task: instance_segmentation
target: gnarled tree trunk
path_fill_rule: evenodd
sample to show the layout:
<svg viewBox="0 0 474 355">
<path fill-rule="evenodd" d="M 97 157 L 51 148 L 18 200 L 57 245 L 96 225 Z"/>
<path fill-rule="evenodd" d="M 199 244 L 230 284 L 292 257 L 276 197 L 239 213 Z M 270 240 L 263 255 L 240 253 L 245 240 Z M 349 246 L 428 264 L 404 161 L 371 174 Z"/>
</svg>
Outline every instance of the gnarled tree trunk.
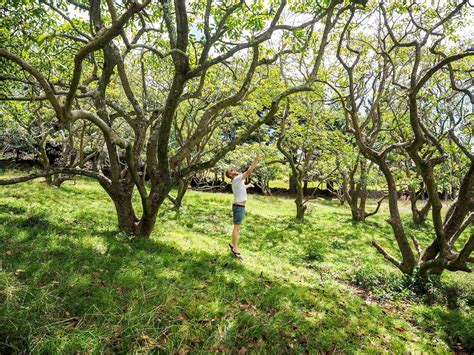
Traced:
<svg viewBox="0 0 474 355">
<path fill-rule="evenodd" d="M 176 197 L 172 197 L 171 195 L 168 195 L 168 199 L 174 204 L 173 208 L 178 211 L 182 206 L 182 202 L 185 195 L 187 191 L 191 177 L 182 177 L 184 178 L 179 179 L 177 187 L 177 193 Z"/>
<path fill-rule="evenodd" d="M 307 207 L 304 202 L 304 187 L 302 183 L 301 182 L 301 178 L 297 176 L 298 177 L 295 177 L 296 196 L 295 200 L 296 210 L 296 220 L 301 222 L 304 220 L 305 212 L 307 208 Z"/>
<path fill-rule="evenodd" d="M 342 205 L 344 200 L 350 205 L 352 220 L 356 222 L 364 221 L 368 217 L 374 215 L 379 211 L 383 198 L 378 202 L 375 210 L 370 213 L 366 211 L 367 195 L 367 180 L 366 178 L 368 170 L 365 158 L 361 159 L 358 157 L 355 162 L 354 166 L 349 170 L 349 174 L 347 174 L 346 170 L 340 171 L 343 178 L 342 188 L 344 199 L 341 203 Z M 359 169 L 360 172 L 358 181 L 356 181 L 356 174 Z"/>
<path fill-rule="evenodd" d="M 430 199 L 427 199 L 422 208 L 418 210 L 417 203 L 419 194 L 417 194 L 415 189 L 414 187 L 410 187 L 409 193 L 410 197 L 410 201 L 412 214 L 412 219 L 414 224 L 417 225 L 421 225 L 425 223 L 430 209 L 431 207 L 431 203 Z"/>
</svg>

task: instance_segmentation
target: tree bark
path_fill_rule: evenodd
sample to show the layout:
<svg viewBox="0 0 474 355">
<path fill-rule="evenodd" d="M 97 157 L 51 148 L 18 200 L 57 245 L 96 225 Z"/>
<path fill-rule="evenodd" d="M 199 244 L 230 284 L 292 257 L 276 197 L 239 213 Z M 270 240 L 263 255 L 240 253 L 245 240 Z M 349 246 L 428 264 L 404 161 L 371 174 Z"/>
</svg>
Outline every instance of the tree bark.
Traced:
<svg viewBox="0 0 474 355">
<path fill-rule="evenodd" d="M 304 217 L 307 206 L 304 203 L 304 188 L 302 184 L 300 179 L 297 177 L 293 179 L 295 179 L 296 195 L 295 201 L 296 207 L 296 220 L 300 222 L 304 222 Z"/>
<path fill-rule="evenodd" d="M 169 196 L 172 203 L 173 203 L 174 207 L 172 207 L 176 210 L 179 210 L 182 206 L 182 202 L 188 188 L 190 177 L 184 177 L 179 180 L 177 188 L 177 194 L 175 198 Z"/>
<path fill-rule="evenodd" d="M 419 210 L 417 206 L 418 196 L 416 192 L 414 187 L 410 187 L 409 192 L 410 196 L 410 200 L 412 215 L 412 219 L 414 224 L 417 225 L 423 225 L 425 222 L 431 207 L 431 202 L 429 199 L 425 202 L 424 206 L 420 209 Z"/>
<path fill-rule="evenodd" d="M 416 265 L 416 260 L 408 241 L 400 215 L 398 205 L 398 193 L 396 183 L 390 170 L 384 161 L 380 161 L 379 164 L 381 170 L 385 177 L 388 188 L 388 196 L 390 216 L 388 222 L 391 226 L 396 240 L 402 256 L 402 262 L 398 266 L 401 271 L 406 274 L 412 274 Z"/>
<path fill-rule="evenodd" d="M 293 175 L 291 174 L 289 177 L 289 190 L 290 194 L 295 195 L 296 195 L 297 191 L 296 185 L 296 181 Z"/>
</svg>

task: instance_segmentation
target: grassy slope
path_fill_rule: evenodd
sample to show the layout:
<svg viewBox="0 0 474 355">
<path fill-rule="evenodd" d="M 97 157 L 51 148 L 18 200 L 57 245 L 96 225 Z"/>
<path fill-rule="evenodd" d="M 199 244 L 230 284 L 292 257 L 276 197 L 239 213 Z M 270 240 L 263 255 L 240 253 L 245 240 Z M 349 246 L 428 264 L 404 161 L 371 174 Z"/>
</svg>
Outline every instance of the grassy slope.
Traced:
<svg viewBox="0 0 474 355">
<path fill-rule="evenodd" d="M 0 188 L 0 256 L 2 264 L 0 277 L 0 347 L 37 352 L 108 351 L 150 351 L 157 349 L 168 351 L 236 351 L 244 347 L 251 350 L 324 351 L 349 352 L 411 351 L 448 352 L 447 342 L 472 342 L 469 333 L 474 327 L 465 305 L 453 312 L 443 307 L 404 302 L 403 296 L 385 305 L 360 296 L 347 282 L 355 271 L 369 265 L 389 274 L 394 272 L 368 244 L 374 237 L 384 245 L 391 248 L 390 232 L 385 221 L 387 209 L 366 224 L 352 224 L 348 209 L 333 202 L 319 201 L 311 204 L 307 223 L 295 224 L 293 220 L 293 201 L 284 198 L 251 196 L 241 238 L 241 249 L 245 256 L 244 263 L 231 258 L 227 245 L 231 228 L 231 195 L 191 192 L 185 197 L 183 212 L 175 213 L 167 206 L 163 209 L 151 239 L 128 241 L 116 228 L 116 219 L 112 203 L 98 185 L 88 180 L 78 180 L 76 184 L 68 182 L 60 189 L 50 188 L 39 182 Z M 457 274 L 447 276 L 446 283 L 462 282 L 461 290 L 473 291 L 473 275 Z M 423 231 L 416 231 L 420 239 L 426 238 Z"/>
</svg>

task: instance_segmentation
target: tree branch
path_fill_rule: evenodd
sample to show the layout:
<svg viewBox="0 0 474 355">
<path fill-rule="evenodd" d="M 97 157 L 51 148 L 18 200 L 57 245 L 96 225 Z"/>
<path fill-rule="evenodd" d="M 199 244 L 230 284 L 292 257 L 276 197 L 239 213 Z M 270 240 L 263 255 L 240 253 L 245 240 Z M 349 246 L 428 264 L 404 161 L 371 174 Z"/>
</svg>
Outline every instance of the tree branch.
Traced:
<svg viewBox="0 0 474 355">
<path fill-rule="evenodd" d="M 5 48 L 0 48 L 0 56 L 8 59 L 16 63 L 23 69 L 30 73 L 38 82 L 41 86 L 45 93 L 45 95 L 48 99 L 53 107 L 54 110 L 59 117 L 61 117 L 61 107 L 55 95 L 53 86 L 43 75 L 43 74 L 17 55 L 10 52 Z"/>
<path fill-rule="evenodd" d="M 398 268 L 403 271 L 402 264 L 401 262 L 384 250 L 384 248 L 378 243 L 374 240 L 372 240 L 372 244 L 384 257 L 384 258 L 390 262 Z"/>
<path fill-rule="evenodd" d="M 4 179 L 0 179 L 0 186 L 11 185 L 19 183 L 25 182 L 39 178 L 61 173 L 75 175 L 80 175 L 90 177 L 96 179 L 102 183 L 106 184 L 106 185 L 110 184 L 110 180 L 104 175 L 99 173 L 84 169 L 74 168 L 56 168 L 49 170 L 31 174 L 30 175 L 8 178 Z"/>
<path fill-rule="evenodd" d="M 82 73 L 82 64 L 87 55 L 103 47 L 107 44 L 114 38 L 122 32 L 123 28 L 130 18 L 148 5 L 151 0 L 145 0 L 144 4 L 133 3 L 131 7 L 127 9 L 123 15 L 109 28 L 103 28 L 98 32 L 96 36 L 77 52 L 74 59 L 74 66 L 73 75 L 70 84 L 70 89 L 65 101 L 64 107 L 65 113 L 69 113 L 71 111 L 73 100 L 75 97 Z"/>
</svg>

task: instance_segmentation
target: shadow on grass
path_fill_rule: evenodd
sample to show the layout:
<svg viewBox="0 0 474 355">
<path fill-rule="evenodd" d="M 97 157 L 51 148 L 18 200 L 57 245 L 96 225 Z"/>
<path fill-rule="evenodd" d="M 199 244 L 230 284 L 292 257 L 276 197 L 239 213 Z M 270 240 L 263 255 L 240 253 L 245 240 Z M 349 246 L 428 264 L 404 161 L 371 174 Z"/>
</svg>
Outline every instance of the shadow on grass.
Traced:
<svg viewBox="0 0 474 355">
<path fill-rule="evenodd" d="M 198 351 L 234 351 L 243 347 L 262 351 L 275 350 L 291 352 L 318 351 L 349 352 L 364 348 L 369 349 L 375 340 L 374 349 L 407 350 L 405 335 L 391 332 L 397 325 L 391 317 L 384 315 L 379 307 L 365 305 L 358 297 L 351 297 L 330 286 L 322 285 L 311 288 L 262 276 L 231 257 L 202 251 L 187 252 L 168 244 L 151 239 L 125 241 L 117 230 L 105 230 L 95 213 L 85 209 L 75 214 L 77 223 L 66 225 L 53 215 L 29 213 L 25 208 L 0 204 L 0 236 L 11 254 L 6 258 L 4 272 L 0 274 L 0 337 L 4 351 L 35 352 L 111 351 L 124 352 L 156 350 L 175 352 L 183 350 Z M 335 237 L 333 229 L 322 229 L 312 220 L 299 224 L 289 217 L 274 219 L 250 213 L 242 234 L 248 249 L 257 252 L 265 248 L 280 247 L 290 254 L 313 261 L 323 260 L 336 249 L 348 254 L 355 245 L 360 249 L 367 242 L 358 235 L 368 229 L 374 231 L 380 228 L 378 223 L 361 226 L 361 231 L 345 230 Z M 218 201 L 210 208 L 199 200 L 183 212 L 163 211 L 159 215 L 206 237 L 228 238 L 225 230 L 231 223 L 231 210 Z M 313 252 L 314 238 L 320 254 Z M 384 343 L 387 333 L 390 338 L 389 343 Z M 26 270 L 14 275 L 17 269 Z M 70 195 L 79 195 L 75 190 Z"/>
<path fill-rule="evenodd" d="M 296 352 L 313 351 L 347 351 L 369 347 L 369 335 L 394 328 L 393 319 L 384 315 L 378 307 L 367 306 L 358 298 L 352 298 L 329 286 L 309 288 L 292 283 L 269 279 L 248 269 L 245 265 L 228 256 L 200 251 L 186 252 L 173 246 L 151 239 L 141 239 L 125 242 L 116 231 L 102 232 L 97 226 L 84 224 L 59 226 L 42 215 L 27 217 L 42 221 L 30 229 L 20 221 L 8 222 L 1 227 L 14 231 L 20 229 L 29 236 L 18 241 L 13 237 L 8 240 L 8 259 L 0 280 L 1 291 L 0 335 L 2 352 L 47 352 L 99 351 L 125 352 L 155 349 L 170 352 L 185 350 L 193 351 L 234 351 L 243 347 L 263 351 L 273 349 Z M 393 337 L 390 342 L 393 349 L 405 349 L 403 338 Z M 13 211 L 4 205 L 0 208 L 3 213 Z M 60 237 L 85 234 L 92 237 Z"/>
<path fill-rule="evenodd" d="M 0 223 L 6 230 L 15 231 L 24 231 L 28 230 L 28 236 L 32 238 L 36 236 L 36 232 L 53 231 L 60 233 L 70 233 L 74 234 L 74 231 L 70 227 L 57 223 L 55 223 L 49 220 L 44 212 L 38 213 L 33 213 L 22 207 L 13 206 L 4 204 L 0 204 Z"/>
<path fill-rule="evenodd" d="M 10 214 L 11 216 L 16 215 L 18 215 L 26 213 L 27 210 L 25 208 L 21 207 L 8 205 L 6 204 L 0 203 L 0 214 Z"/>
<path fill-rule="evenodd" d="M 442 339 L 451 345 L 455 352 L 471 354 L 474 352 L 474 317 L 469 314 L 465 314 L 458 311 L 450 311 L 437 307 L 429 308 L 423 307 L 422 309 L 416 312 L 417 322 L 421 325 L 428 331 L 436 331 L 441 334 Z"/>
</svg>

